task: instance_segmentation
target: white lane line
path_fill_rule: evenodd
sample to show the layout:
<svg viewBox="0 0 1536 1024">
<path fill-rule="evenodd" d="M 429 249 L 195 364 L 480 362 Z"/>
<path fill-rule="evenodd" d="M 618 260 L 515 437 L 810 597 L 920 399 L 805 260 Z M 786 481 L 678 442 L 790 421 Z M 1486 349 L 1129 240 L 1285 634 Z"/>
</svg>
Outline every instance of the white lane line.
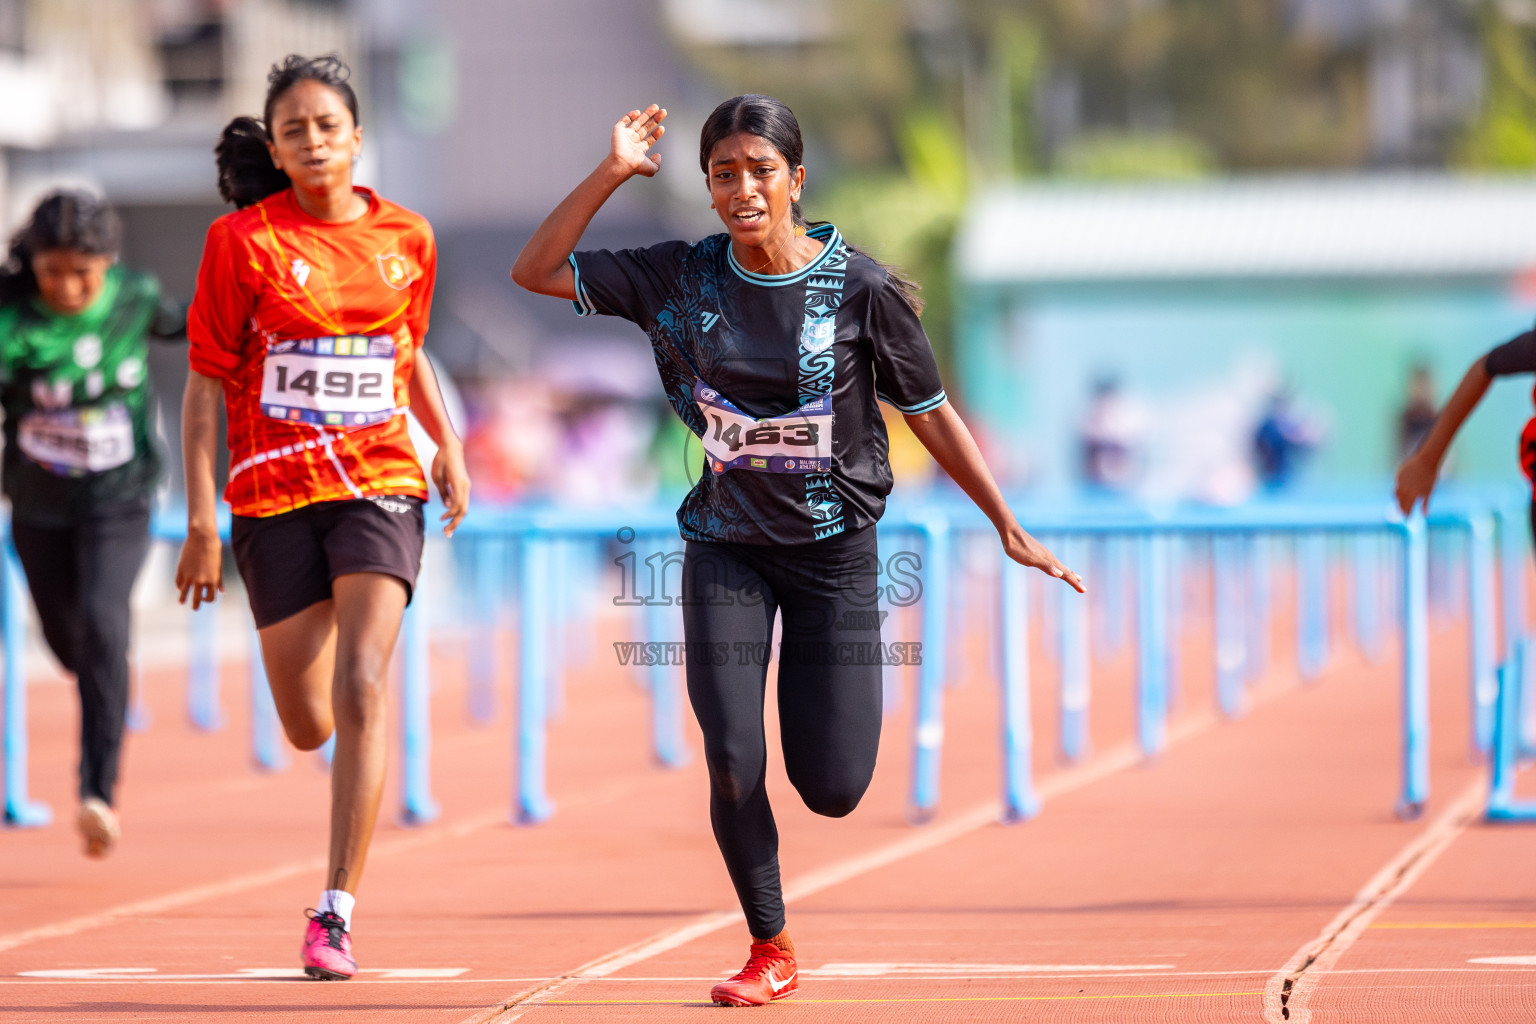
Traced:
<svg viewBox="0 0 1536 1024">
<path fill-rule="evenodd" d="M 915 976 L 957 977 L 1004 976 L 1065 973 L 1090 974 L 1112 974 L 1119 972 L 1171 971 L 1175 965 L 1165 964 L 1106 965 L 1100 964 L 988 964 L 933 962 L 834 962 L 815 969 L 801 969 L 800 974 L 807 977 L 878 978 L 903 978 Z"/>
<path fill-rule="evenodd" d="M 1306 1000 L 1322 976 L 1343 973 L 1332 968 L 1382 911 L 1412 886 L 1478 814 L 1486 799 L 1486 782 L 1480 777 L 1462 791 L 1435 821 L 1411 840 L 1360 889 L 1354 898 L 1327 924 L 1318 937 L 1300 948 L 1266 984 L 1264 1007 L 1266 1024 L 1306 1024 L 1311 1020 Z"/>
<path fill-rule="evenodd" d="M 78 981 L 83 980 L 134 981 L 192 980 L 257 981 L 284 980 L 308 980 L 303 969 L 287 967 L 240 968 L 234 971 L 209 974 L 175 973 L 161 975 L 156 967 L 124 967 L 120 968 L 53 969 L 19 972 L 21 978 Z M 359 973 L 378 976 L 361 980 L 451 980 L 468 972 L 469 968 L 455 968 L 362 968 Z"/>
<path fill-rule="evenodd" d="M 0 952 L 38 941 L 71 936 L 130 917 L 151 916 L 199 902 L 216 899 L 281 881 L 308 872 L 323 872 L 327 864 L 325 856 L 317 856 L 284 865 L 186 889 L 160 896 L 119 905 L 100 912 L 22 931 L 0 936 Z"/>
<path fill-rule="evenodd" d="M 605 978 L 620 970 L 662 954 L 743 920 L 740 910 L 717 911 L 585 963 L 559 978 L 529 987 L 464 1020 L 461 1024 L 508 1024 L 530 1010 L 587 981 Z M 785 903 L 802 900 L 872 871 L 931 850 L 999 821 L 1002 808 L 999 801 L 989 801 L 947 820 L 930 824 L 902 839 L 805 875 L 783 887 Z M 1046 801 L 1092 784 L 1145 761 L 1136 743 L 1129 741 L 1079 766 L 1069 767 L 1046 778 L 1036 788 L 1041 799 Z M 1221 721 L 1214 711 L 1190 715 L 1170 727 L 1165 750 L 1212 729 Z M 1277 687 L 1265 697 L 1273 697 L 1294 687 Z"/>
<path fill-rule="evenodd" d="M 11 976 L 0 976 L 0 987 L 30 985 L 104 986 L 129 984 L 142 985 L 220 985 L 285 984 L 299 980 L 309 983 L 309 978 L 282 977 L 148 976 L 104 977 L 64 979 Z M 1166 978 L 1269 977 L 1273 972 L 1269 967 L 1255 970 L 1124 972 L 1081 974 L 1043 974 L 1010 976 L 1010 980 L 1059 980 L 1121 978 Z M 1536 975 L 1536 965 L 1513 964 L 1505 966 L 1465 967 L 1397 967 L 1338 969 L 1327 972 L 1330 976 L 1463 973 Z M 556 981 L 561 977 L 465 978 L 375 978 L 359 977 L 349 980 L 349 986 L 374 984 L 395 985 L 483 985 L 532 984 Z M 710 976 L 628 976 L 586 980 L 587 984 L 686 983 L 692 986 L 724 980 L 729 971 Z M 954 981 L 953 975 L 904 975 L 887 979 L 893 982 Z M 868 978 L 818 975 L 813 971 L 803 971 L 821 983 L 860 982 Z"/>
<path fill-rule="evenodd" d="M 305 873 L 322 873 L 327 865 L 324 856 L 314 856 L 282 865 L 115 906 L 99 912 L 0 936 L 0 952 L 43 940 L 72 936 L 130 918 L 150 916 L 274 884 Z M 509 823 L 505 809 L 481 813 L 453 824 L 430 826 L 414 834 L 380 840 L 374 843 L 370 855 L 374 859 L 464 837 L 488 828 Z M 563 802 L 567 808 L 625 798 L 640 789 L 672 777 L 658 773 L 631 777 L 624 781 Z"/>
</svg>

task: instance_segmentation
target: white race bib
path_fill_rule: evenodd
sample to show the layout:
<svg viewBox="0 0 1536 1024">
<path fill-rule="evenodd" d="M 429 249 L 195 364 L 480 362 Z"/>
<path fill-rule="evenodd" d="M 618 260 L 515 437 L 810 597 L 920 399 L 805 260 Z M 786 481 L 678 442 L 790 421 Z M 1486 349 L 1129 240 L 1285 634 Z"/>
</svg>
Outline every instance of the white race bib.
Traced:
<svg viewBox="0 0 1536 1024">
<path fill-rule="evenodd" d="M 270 342 L 264 359 L 260 402 L 263 413 L 270 418 L 335 427 L 356 427 L 384 421 L 394 416 L 395 343 L 390 336 L 346 336 Z"/>
<path fill-rule="evenodd" d="M 750 416 L 701 381 L 696 381 L 693 391 L 695 401 L 704 417 L 706 428 L 702 440 L 712 470 L 717 474 L 734 469 L 781 473 L 830 473 L 832 462 L 832 399 L 824 394 L 790 413 L 759 419 Z"/>
<path fill-rule="evenodd" d="M 25 455 L 56 474 L 71 476 L 114 469 L 127 463 L 134 457 L 135 447 L 131 417 L 126 407 L 118 403 L 100 407 L 54 410 L 35 410 L 24 414 L 18 426 L 18 446 Z"/>
</svg>

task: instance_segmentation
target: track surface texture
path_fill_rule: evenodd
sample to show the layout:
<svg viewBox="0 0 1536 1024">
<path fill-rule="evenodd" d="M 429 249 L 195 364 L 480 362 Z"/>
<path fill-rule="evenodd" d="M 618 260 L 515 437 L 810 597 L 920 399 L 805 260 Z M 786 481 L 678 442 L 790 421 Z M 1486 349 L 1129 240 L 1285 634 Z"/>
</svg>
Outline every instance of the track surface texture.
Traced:
<svg viewBox="0 0 1536 1024">
<path fill-rule="evenodd" d="M 1170 748 L 1148 761 L 1131 748 L 1134 650 L 1130 644 L 1095 661 L 1092 754 L 1070 767 L 1057 760 L 1055 672 L 1038 614 L 1032 666 L 1040 817 L 1019 826 L 998 825 L 997 689 L 980 628 L 954 657 L 956 684 L 947 691 L 942 813 L 920 828 L 904 820 L 913 675 L 894 670 L 879 771 L 864 804 L 846 820 L 821 820 L 801 808 L 776 761 L 769 770 L 802 983 L 799 996 L 760 1011 L 780 1021 L 1536 1021 L 1536 832 L 1480 823 L 1482 771 L 1467 758 L 1466 643 L 1458 625 L 1440 622 L 1432 638 L 1434 728 L 1431 806 L 1419 822 L 1396 821 L 1399 701 L 1395 655 L 1370 662 L 1338 635 L 1327 671 L 1307 685 L 1296 680 L 1288 615 L 1274 623 L 1275 664 L 1255 684 L 1248 714 L 1230 723 L 1213 715 L 1208 592 L 1187 617 Z M 536 828 L 511 827 L 508 693 L 491 723 L 470 724 L 465 713 L 469 638 L 446 634 L 436 640 L 433 773 L 441 819 L 414 830 L 392 823 L 393 784 L 354 916 L 359 979 L 329 984 L 297 980 L 302 913 L 320 891 L 329 787 L 316 755 L 292 753 L 287 770 L 263 775 L 250 769 L 246 672 L 238 654 L 225 663 L 226 728 L 202 734 L 184 724 L 182 674 L 173 664 L 148 669 L 142 685 L 154 723 L 128 740 L 121 793 L 123 845 L 104 863 L 83 859 L 72 829 L 75 702 L 70 686 L 38 661 L 31 688 L 33 789 L 58 815 L 50 829 L 0 832 L 0 1019 L 9 1024 L 72 1021 L 556 1022 L 692 1020 L 709 1013 L 708 987 L 741 966 L 748 939 L 709 832 L 704 771 L 690 721 L 691 764 L 670 772 L 651 764 L 641 676 L 616 664 L 610 640 L 634 631 L 615 618 L 572 664 L 549 740 L 554 819 Z M 496 640 L 506 664 L 514 638 Z"/>
</svg>

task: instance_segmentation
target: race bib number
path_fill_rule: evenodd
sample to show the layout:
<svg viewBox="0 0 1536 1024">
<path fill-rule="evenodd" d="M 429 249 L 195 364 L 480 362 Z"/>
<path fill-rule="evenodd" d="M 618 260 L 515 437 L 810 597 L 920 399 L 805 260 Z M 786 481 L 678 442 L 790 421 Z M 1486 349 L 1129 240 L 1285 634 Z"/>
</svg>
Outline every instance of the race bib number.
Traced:
<svg viewBox="0 0 1536 1024">
<path fill-rule="evenodd" d="M 134 457 L 135 449 L 132 421 L 127 408 L 120 403 L 102 407 L 54 410 L 35 410 L 23 415 L 18 428 L 18 446 L 26 456 L 57 475 L 75 476 L 114 469 L 127 463 Z"/>
<path fill-rule="evenodd" d="M 821 396 L 790 413 L 761 419 L 753 418 L 699 380 L 693 390 L 695 401 L 703 415 L 706 427 L 702 440 L 712 471 L 717 474 L 733 469 L 780 473 L 825 473 L 831 471 L 832 403 L 830 395 Z"/>
<path fill-rule="evenodd" d="M 394 395 L 395 345 L 391 336 L 346 336 L 270 342 L 264 360 L 260 402 L 263 413 L 270 418 L 334 427 L 357 427 L 389 420 L 395 413 Z"/>
</svg>

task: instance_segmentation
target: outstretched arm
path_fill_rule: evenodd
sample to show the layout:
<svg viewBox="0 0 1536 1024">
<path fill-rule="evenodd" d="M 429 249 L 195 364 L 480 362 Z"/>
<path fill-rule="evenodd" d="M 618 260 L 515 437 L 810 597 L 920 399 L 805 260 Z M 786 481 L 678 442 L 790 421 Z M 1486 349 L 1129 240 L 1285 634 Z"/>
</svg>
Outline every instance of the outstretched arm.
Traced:
<svg viewBox="0 0 1536 1024">
<path fill-rule="evenodd" d="M 1467 371 L 1455 392 L 1437 417 L 1430 431 L 1420 446 L 1403 461 L 1396 474 L 1396 496 L 1399 507 L 1405 515 L 1412 512 L 1416 504 L 1422 504 L 1425 512 L 1446 452 L 1465 420 L 1477 406 L 1488 389 L 1492 379 L 1485 367 L 1485 356 L 1475 361 Z"/>
<path fill-rule="evenodd" d="M 522 249 L 510 274 L 516 284 L 536 293 L 574 300 L 576 296 L 574 275 L 568 261 L 590 221 L 616 189 L 634 175 L 653 176 L 660 168 L 660 154 L 648 152 L 664 133 L 665 110 L 653 104 L 644 110 L 633 110 L 613 126 L 608 156 L 550 213 Z"/>
<path fill-rule="evenodd" d="M 1080 593 L 1086 592 L 1080 576 L 1062 565 L 1052 553 L 1022 528 L 1007 505 L 970 432 L 950 403 L 946 402 L 932 411 L 903 417 L 913 433 L 944 470 L 987 516 L 998 531 L 1006 553 L 1017 562 L 1062 579 Z"/>
</svg>

